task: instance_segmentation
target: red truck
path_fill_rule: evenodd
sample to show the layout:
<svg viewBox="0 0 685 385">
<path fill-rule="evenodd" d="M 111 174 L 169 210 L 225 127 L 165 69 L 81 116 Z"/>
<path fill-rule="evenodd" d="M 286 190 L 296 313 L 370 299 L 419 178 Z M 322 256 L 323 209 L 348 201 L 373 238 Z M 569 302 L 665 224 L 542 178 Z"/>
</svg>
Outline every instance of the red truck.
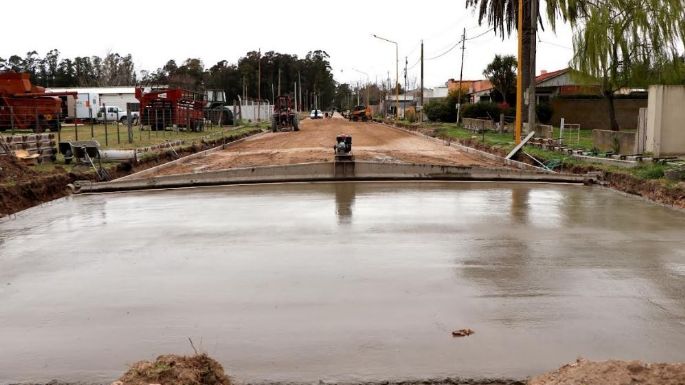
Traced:
<svg viewBox="0 0 685 385">
<path fill-rule="evenodd" d="M 5 131 L 11 129 L 17 129 L 21 130 L 30 129 L 36 132 L 42 132 L 46 130 L 56 131 L 60 130 L 60 117 L 62 101 L 59 97 L 70 95 L 77 97 L 77 92 L 59 92 L 47 93 L 43 87 L 33 86 L 30 81 L 30 73 L 5 72 L 0 74 L 0 131 Z"/>
<path fill-rule="evenodd" d="M 178 88 L 154 89 L 146 92 L 143 88 L 137 87 L 135 90 L 135 97 L 140 103 L 140 121 L 142 126 L 148 126 L 153 130 L 163 130 L 168 127 L 185 128 L 194 131 L 202 131 L 204 127 L 204 104 L 205 106 L 204 94 Z"/>
</svg>

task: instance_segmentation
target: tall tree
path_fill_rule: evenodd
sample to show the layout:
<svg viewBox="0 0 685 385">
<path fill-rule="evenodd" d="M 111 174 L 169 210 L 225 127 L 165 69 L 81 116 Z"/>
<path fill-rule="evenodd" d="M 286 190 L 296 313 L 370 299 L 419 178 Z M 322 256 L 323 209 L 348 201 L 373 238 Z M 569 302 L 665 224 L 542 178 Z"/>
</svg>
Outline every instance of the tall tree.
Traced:
<svg viewBox="0 0 685 385">
<path fill-rule="evenodd" d="M 575 54 L 572 61 L 574 68 L 584 77 L 599 81 L 608 106 L 608 120 L 612 130 L 620 129 L 615 113 L 614 96 L 616 91 L 627 86 L 644 86 L 664 80 L 662 74 L 649 68 L 660 68 L 665 72 L 667 63 L 673 63 L 676 68 L 680 59 L 678 53 L 678 45 L 685 41 L 685 3 L 681 0 L 596 0 L 584 7 L 584 17 L 582 23 L 574 23 L 574 48 Z"/>
<path fill-rule="evenodd" d="M 478 14 L 478 21 L 480 25 L 485 21 L 493 30 L 495 34 L 499 34 L 502 39 L 510 35 L 518 30 L 518 24 L 519 0 L 466 0 L 466 7 L 475 9 Z M 556 26 L 556 18 L 560 17 L 565 20 L 575 22 L 583 13 L 585 8 L 592 0 L 546 0 L 546 7 L 547 19 L 554 30 Z M 531 0 L 523 0 L 524 9 L 522 30 L 523 36 L 523 59 L 519 64 L 522 70 L 522 85 L 524 90 L 529 88 L 531 80 L 530 56 L 532 47 L 530 38 L 533 31 L 532 18 L 530 12 Z M 541 13 L 538 12 L 539 25 L 544 27 Z"/>
<path fill-rule="evenodd" d="M 516 84 L 517 76 L 516 72 L 517 68 L 517 61 L 515 57 L 510 55 L 504 56 L 496 55 L 493 61 L 486 68 L 483 73 L 483 74 L 492 84 L 495 89 L 501 94 L 503 99 L 509 104 L 515 103 Z"/>
</svg>

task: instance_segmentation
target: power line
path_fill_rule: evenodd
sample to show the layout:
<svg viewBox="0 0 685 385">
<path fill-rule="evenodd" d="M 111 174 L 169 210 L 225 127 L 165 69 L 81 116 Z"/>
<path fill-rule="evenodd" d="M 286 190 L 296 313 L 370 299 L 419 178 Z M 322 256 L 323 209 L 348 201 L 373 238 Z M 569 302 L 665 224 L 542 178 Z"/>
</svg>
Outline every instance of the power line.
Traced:
<svg viewBox="0 0 685 385">
<path fill-rule="evenodd" d="M 465 40 L 468 41 L 473 40 L 483 36 L 488 33 L 494 30 L 491 28 L 478 35 L 467 39 Z"/>
<path fill-rule="evenodd" d="M 424 60 L 434 60 L 439 58 L 447 54 L 459 46 L 459 44 L 463 43 L 465 40 L 461 39 L 458 41 L 451 47 L 446 51 L 436 56 L 426 59 Z M 493 29 L 491 28 L 478 35 L 475 36 L 467 39 L 465 41 L 470 41 L 479 38 L 492 31 Z"/>
</svg>

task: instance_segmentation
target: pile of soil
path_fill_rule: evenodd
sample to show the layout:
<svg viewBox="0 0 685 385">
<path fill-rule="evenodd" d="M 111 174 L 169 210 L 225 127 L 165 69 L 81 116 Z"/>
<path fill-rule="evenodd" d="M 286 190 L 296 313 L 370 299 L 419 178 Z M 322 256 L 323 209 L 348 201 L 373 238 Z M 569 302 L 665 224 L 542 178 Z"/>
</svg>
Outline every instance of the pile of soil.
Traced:
<svg viewBox="0 0 685 385">
<path fill-rule="evenodd" d="M 111 384 L 113 385 L 147 385 L 152 384 L 175 385 L 232 385 L 230 378 L 225 374 L 221 365 L 216 361 L 205 354 L 199 354 L 192 356 L 162 355 L 157 358 L 154 362 L 146 361 L 141 361 L 134 364 L 119 380 Z"/>
<path fill-rule="evenodd" d="M 58 198 L 65 195 L 66 187 L 72 180 L 72 176 L 59 170 L 51 173 L 41 173 L 37 172 L 14 157 L 8 156 L 0 156 L 0 217 Z"/>
<path fill-rule="evenodd" d="M 26 165 L 16 158 L 9 156 L 0 156 L 0 218 L 43 203 L 66 196 L 70 193 L 67 185 L 77 180 L 97 180 L 95 173 L 87 167 L 83 172 L 71 173 L 60 167 L 56 167 L 52 172 L 37 172 L 32 167 Z M 109 169 L 108 172 L 112 178 L 117 178 L 174 160 L 179 156 L 183 156 L 260 133 L 261 129 L 257 128 L 239 135 L 196 143 L 173 152 L 169 151 L 150 153 L 141 161 L 136 164 L 121 163 Z"/>
<path fill-rule="evenodd" d="M 529 381 L 529 385 L 629 385 L 637 384 L 644 385 L 680 385 L 685 384 L 685 363 L 677 363 L 673 364 L 657 363 L 652 364 L 639 361 L 616 361 L 594 362 L 580 359 L 575 362 L 564 366 L 557 370 L 533 378 Z"/>
</svg>

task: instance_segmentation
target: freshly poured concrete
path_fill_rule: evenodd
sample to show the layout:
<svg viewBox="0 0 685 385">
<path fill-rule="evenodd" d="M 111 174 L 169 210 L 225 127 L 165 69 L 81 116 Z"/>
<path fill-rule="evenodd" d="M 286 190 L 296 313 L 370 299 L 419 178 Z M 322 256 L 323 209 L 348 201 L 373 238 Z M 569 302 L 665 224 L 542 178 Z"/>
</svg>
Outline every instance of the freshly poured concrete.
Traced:
<svg viewBox="0 0 685 385">
<path fill-rule="evenodd" d="M 192 354 L 188 338 L 222 363 L 230 374 L 242 381 L 370 380 L 448 376 L 475 377 L 523 377 L 549 370 L 578 357 L 685 361 L 685 215 L 602 189 L 579 186 L 469 183 L 373 183 L 240 186 L 136 193 L 75 196 L 46 205 L 0 223 L 0 383 L 56 379 L 103 382 L 117 378 L 134 361 L 168 353 Z M 468 327 L 477 332 L 468 338 L 452 338 L 451 330 Z"/>
</svg>

